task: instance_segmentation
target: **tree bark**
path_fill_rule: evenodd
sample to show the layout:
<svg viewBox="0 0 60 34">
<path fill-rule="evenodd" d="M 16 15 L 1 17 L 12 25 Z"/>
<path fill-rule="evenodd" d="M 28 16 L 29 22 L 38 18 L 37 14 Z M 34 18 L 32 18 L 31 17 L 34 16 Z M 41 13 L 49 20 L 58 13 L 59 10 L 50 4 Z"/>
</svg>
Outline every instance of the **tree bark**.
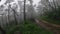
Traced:
<svg viewBox="0 0 60 34">
<path fill-rule="evenodd" d="M 3 30 L 3 29 L 0 25 L 0 30 L 2 34 L 6 34 L 5 30 Z"/>
<path fill-rule="evenodd" d="M 26 7 L 25 9 L 26 5 L 25 2 L 26 4 L 26 0 L 24 0 L 24 21 L 26 21 L 26 12 L 25 14 Z"/>
</svg>

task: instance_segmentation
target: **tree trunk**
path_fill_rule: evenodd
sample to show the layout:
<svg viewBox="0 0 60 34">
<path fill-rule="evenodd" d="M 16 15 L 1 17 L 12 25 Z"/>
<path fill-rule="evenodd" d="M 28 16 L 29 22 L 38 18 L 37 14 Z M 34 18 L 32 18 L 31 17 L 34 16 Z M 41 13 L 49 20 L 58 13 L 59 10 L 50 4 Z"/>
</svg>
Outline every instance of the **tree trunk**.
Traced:
<svg viewBox="0 0 60 34">
<path fill-rule="evenodd" d="M 26 0 L 24 0 L 24 21 L 26 21 L 26 17 L 25 10 L 26 10 L 25 6 Z"/>
<path fill-rule="evenodd" d="M 2 34 L 6 34 L 5 30 L 3 30 L 3 29 L 0 25 L 0 30 Z"/>
<path fill-rule="evenodd" d="M 16 25 L 18 24 L 16 17 L 16 13 L 14 9 L 13 11 L 14 13 L 14 17 Z"/>
<path fill-rule="evenodd" d="M 12 9 L 10 5 L 9 8 L 11 8 L 13 12 L 14 12 L 14 17 L 16 25 L 18 24 L 16 16 L 16 11 L 13 9 Z"/>
</svg>

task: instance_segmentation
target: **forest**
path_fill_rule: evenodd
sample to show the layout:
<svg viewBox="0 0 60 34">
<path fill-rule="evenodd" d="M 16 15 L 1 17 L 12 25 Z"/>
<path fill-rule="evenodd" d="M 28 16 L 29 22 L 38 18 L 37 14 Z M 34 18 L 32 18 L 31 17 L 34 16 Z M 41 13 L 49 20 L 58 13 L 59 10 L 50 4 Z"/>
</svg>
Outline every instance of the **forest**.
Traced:
<svg viewBox="0 0 60 34">
<path fill-rule="evenodd" d="M 0 34 L 60 34 L 60 11 L 59 13 L 60 9 L 60 0 L 7 0 L 3 1 L 5 0 L 0 0 Z"/>
</svg>

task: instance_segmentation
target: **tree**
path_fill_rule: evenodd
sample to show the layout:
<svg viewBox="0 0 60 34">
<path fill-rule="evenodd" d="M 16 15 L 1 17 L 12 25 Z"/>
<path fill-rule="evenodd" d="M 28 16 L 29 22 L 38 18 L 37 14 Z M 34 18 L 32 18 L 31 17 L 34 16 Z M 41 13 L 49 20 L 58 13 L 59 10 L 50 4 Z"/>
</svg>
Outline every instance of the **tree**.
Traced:
<svg viewBox="0 0 60 34">
<path fill-rule="evenodd" d="M 36 17 L 34 16 L 35 14 L 34 15 L 35 12 L 33 4 L 33 1 L 32 0 L 28 0 L 30 1 L 30 6 L 28 8 L 28 12 L 29 12 L 31 16 L 30 15 L 31 19 L 34 19 Z"/>
<path fill-rule="evenodd" d="M 3 29 L 0 24 L 0 30 L 2 34 L 6 34 L 6 31 L 4 30 Z"/>
<path fill-rule="evenodd" d="M 53 0 L 53 2 L 49 2 L 49 0 L 46 6 L 44 3 L 45 7 L 44 9 L 47 9 L 47 11 L 44 11 L 46 16 L 49 18 L 56 20 L 60 20 L 59 16 L 60 17 L 59 13 L 60 15 L 60 7 L 58 3 L 56 3 L 58 2 Z"/>
<path fill-rule="evenodd" d="M 14 15 L 14 19 L 17 26 L 18 22 L 17 21 L 16 14 L 18 16 L 16 12 L 16 9 L 14 8 L 15 9 L 11 8 L 11 5 L 9 5 L 10 9 L 12 9 Z M 17 8 L 17 7 L 16 6 L 16 8 Z"/>
<path fill-rule="evenodd" d="M 25 14 L 26 11 L 26 7 L 25 9 L 26 5 L 26 0 L 24 0 L 24 21 L 26 21 L 26 12 Z"/>
</svg>

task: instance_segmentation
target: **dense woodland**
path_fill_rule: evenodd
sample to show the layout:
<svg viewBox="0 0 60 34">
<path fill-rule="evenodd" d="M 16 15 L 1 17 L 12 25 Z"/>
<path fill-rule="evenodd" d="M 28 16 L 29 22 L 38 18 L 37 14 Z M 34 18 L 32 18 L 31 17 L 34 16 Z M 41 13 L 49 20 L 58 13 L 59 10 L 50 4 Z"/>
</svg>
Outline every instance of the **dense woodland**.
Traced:
<svg viewBox="0 0 60 34">
<path fill-rule="evenodd" d="M 45 31 L 43 28 L 41 28 L 39 29 L 39 27 L 36 25 L 36 23 L 34 24 L 35 21 L 34 21 L 35 19 L 42 19 L 46 21 L 53 23 L 53 24 L 57 24 L 60 25 L 60 4 L 59 4 L 60 2 L 59 2 L 60 0 L 42 0 L 38 2 L 38 5 L 35 4 L 35 5 L 32 4 L 35 2 L 33 0 L 28 0 L 29 1 L 29 4 L 27 4 L 27 0 L 19 1 L 18 2 L 12 2 L 12 0 L 10 1 L 9 0 L 6 1 L 7 2 L 0 6 L 0 30 L 2 34 L 14 34 L 14 33 L 12 33 L 12 32 L 17 30 L 18 31 L 19 28 L 21 34 L 32 34 L 33 32 L 31 31 L 32 33 L 26 33 L 26 32 L 30 32 L 31 29 L 34 31 L 34 34 L 37 34 L 38 33 L 38 34 L 41 34 L 39 32 L 41 32 L 41 31 L 39 31 L 39 30 L 42 30 Z M 36 28 L 37 29 L 37 33 L 35 31 L 34 29 Z M 13 31 L 10 30 L 10 31 L 9 30 L 11 28 Z M 31 29 L 29 30 L 28 28 L 30 28 L 31 27 Z M 53 34 L 49 32 L 48 34 L 50 33 L 50 34 Z M 33 22 L 33 23 L 30 23 L 30 22 Z M 28 29 L 29 31 L 27 31 Z M 56 22 L 56 23 L 53 22 Z M 43 32 L 42 33 L 44 34 Z M 29 27 L 29 26 L 31 26 Z M 1 0 L 0 1 L 1 1 Z M 38 0 L 37 0 L 38 1 Z M 11 27 L 12 26 L 12 27 Z M 35 28 L 34 27 L 35 27 Z M 27 29 L 26 28 L 27 28 Z M 34 28 L 34 29 L 33 29 Z M 38 30 L 39 29 L 39 30 Z M 48 32 L 48 31 L 47 31 Z M 46 32 L 45 32 L 46 33 Z"/>
</svg>

